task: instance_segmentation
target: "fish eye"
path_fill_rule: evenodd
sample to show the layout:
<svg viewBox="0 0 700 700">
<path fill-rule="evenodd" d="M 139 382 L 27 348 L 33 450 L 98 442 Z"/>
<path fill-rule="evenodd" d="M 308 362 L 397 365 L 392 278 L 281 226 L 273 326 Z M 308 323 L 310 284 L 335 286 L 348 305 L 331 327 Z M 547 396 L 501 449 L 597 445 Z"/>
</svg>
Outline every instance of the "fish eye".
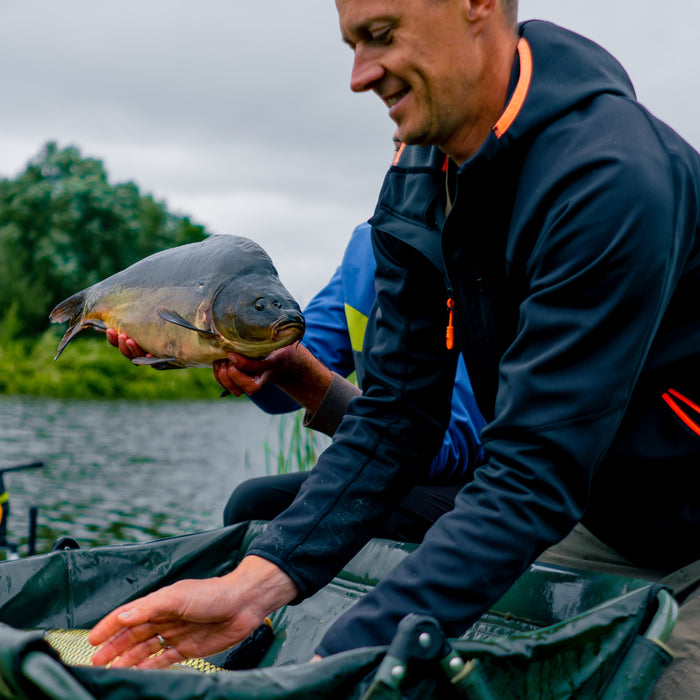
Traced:
<svg viewBox="0 0 700 700">
<path fill-rule="evenodd" d="M 264 300 L 261 298 L 256 300 L 254 304 L 254 308 L 258 311 L 263 311 L 265 308 Z"/>
</svg>

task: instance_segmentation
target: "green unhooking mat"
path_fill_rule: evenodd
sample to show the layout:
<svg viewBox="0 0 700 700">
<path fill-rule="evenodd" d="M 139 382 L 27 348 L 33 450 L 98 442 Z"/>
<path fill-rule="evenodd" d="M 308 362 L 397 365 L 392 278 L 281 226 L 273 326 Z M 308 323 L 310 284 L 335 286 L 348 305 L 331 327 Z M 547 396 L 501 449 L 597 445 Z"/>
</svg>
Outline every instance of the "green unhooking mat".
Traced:
<svg viewBox="0 0 700 700">
<path fill-rule="evenodd" d="M 255 522 L 212 531 L 140 544 L 60 551 L 0 564 L 0 697 L 24 700 L 215 700 L 263 699 L 390 700 L 470 698 L 480 700 L 592 698 L 645 699 L 671 657 L 664 644 L 676 619 L 677 605 L 666 589 L 641 581 L 535 564 L 462 638 L 445 640 L 434 619 L 410 615 L 402 622 L 391 646 L 356 649 L 312 664 L 307 663 L 328 626 L 415 547 L 387 540 L 372 540 L 329 585 L 299 605 L 282 608 L 270 618 L 272 632 L 247 641 L 253 652 L 246 660 L 257 668 L 227 671 L 237 650 L 162 671 L 107 669 L 86 665 L 90 653 L 85 632 L 114 607 L 180 579 L 221 575 L 234 568 L 265 523 Z M 241 654 L 234 661 L 241 669 Z"/>
</svg>

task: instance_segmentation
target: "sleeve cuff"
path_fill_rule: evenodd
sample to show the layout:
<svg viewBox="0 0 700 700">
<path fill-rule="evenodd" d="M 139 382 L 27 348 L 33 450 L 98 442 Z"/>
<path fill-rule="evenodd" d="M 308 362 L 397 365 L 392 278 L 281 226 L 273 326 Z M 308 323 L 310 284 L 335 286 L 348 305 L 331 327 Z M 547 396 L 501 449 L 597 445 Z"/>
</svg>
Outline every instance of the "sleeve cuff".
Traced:
<svg viewBox="0 0 700 700">
<path fill-rule="evenodd" d="M 330 385 L 316 411 L 312 413 L 306 412 L 304 420 L 304 425 L 309 428 L 326 434 L 332 437 L 340 424 L 351 400 L 361 394 L 361 389 L 334 372 L 333 377 Z"/>
</svg>

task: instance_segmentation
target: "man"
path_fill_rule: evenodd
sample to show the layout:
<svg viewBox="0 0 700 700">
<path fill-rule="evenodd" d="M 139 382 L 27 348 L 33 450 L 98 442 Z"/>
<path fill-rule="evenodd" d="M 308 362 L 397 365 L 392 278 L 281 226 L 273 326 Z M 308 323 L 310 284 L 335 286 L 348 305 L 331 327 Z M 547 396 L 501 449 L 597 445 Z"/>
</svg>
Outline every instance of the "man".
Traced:
<svg viewBox="0 0 700 700">
<path fill-rule="evenodd" d="M 444 347 L 445 327 L 455 326 L 456 348 L 463 352 L 479 407 L 488 423 L 481 435 L 487 458 L 455 500 L 455 507 L 428 531 L 421 546 L 330 628 L 317 651 L 323 656 L 355 646 L 388 642 L 399 620 L 410 611 L 437 616 L 449 637 L 461 633 L 503 593 L 536 557 L 580 523 L 633 564 L 668 573 L 700 558 L 700 374 L 699 246 L 700 156 L 636 102 L 627 74 L 611 56 L 585 39 L 547 23 L 533 22 L 516 28 L 513 0 L 337 0 L 342 35 L 355 53 L 351 88 L 377 92 L 408 146 L 386 178 L 372 222 L 378 303 L 368 326 L 364 395 L 353 401 L 335 437 L 293 505 L 271 523 L 236 571 L 218 580 L 179 583 L 113 612 L 92 631 L 92 643 L 106 642 L 94 660 L 155 667 L 236 642 L 279 605 L 310 595 L 343 565 L 436 451 L 447 420 L 457 351 Z M 143 660 L 160 648 L 156 633 L 173 645 L 156 660 Z"/>
<path fill-rule="evenodd" d="M 333 436 L 351 399 L 361 393 L 359 388 L 345 379 L 354 373 L 361 388 L 363 375 L 362 348 L 367 321 L 375 300 L 374 283 L 375 266 L 368 223 L 363 223 L 355 228 L 346 247 L 341 263 L 327 284 L 317 293 L 304 310 L 306 329 L 302 345 L 333 374 L 332 381 L 313 412 L 306 412 L 305 424 Z M 438 517 L 452 508 L 455 496 L 484 455 L 477 437 L 484 422 L 476 406 L 464 363 L 460 358 L 455 379 L 450 420 L 443 442 L 424 479 L 412 489 L 376 532 L 375 536 L 419 543 L 425 532 Z M 289 506 L 310 472 L 294 472 L 249 479 L 235 488 L 224 509 L 224 525 L 252 519 L 271 520 Z M 236 355 L 235 362 L 216 363 L 215 375 L 223 387 L 239 394 L 250 377 L 242 371 L 243 367 L 253 368 L 256 375 L 275 369 L 276 363 L 255 361 Z M 300 405 L 269 382 L 250 397 L 268 413 L 280 413 L 298 409 Z M 279 354 L 296 354 L 297 350 L 293 348 Z"/>
</svg>

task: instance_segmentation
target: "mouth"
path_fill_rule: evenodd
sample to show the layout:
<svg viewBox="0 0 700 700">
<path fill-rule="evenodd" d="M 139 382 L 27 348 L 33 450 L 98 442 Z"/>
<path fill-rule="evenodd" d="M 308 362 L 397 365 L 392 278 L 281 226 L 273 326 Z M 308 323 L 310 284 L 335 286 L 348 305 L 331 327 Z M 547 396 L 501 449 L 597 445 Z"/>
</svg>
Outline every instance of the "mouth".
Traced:
<svg viewBox="0 0 700 700">
<path fill-rule="evenodd" d="M 289 321 L 277 324 L 276 324 L 271 328 L 272 332 L 272 337 L 277 338 L 302 337 L 305 329 L 305 325 L 303 321 Z"/>
<path fill-rule="evenodd" d="M 384 100 L 388 107 L 391 108 L 407 95 L 410 90 L 408 87 L 390 96 L 385 98 Z"/>
</svg>

